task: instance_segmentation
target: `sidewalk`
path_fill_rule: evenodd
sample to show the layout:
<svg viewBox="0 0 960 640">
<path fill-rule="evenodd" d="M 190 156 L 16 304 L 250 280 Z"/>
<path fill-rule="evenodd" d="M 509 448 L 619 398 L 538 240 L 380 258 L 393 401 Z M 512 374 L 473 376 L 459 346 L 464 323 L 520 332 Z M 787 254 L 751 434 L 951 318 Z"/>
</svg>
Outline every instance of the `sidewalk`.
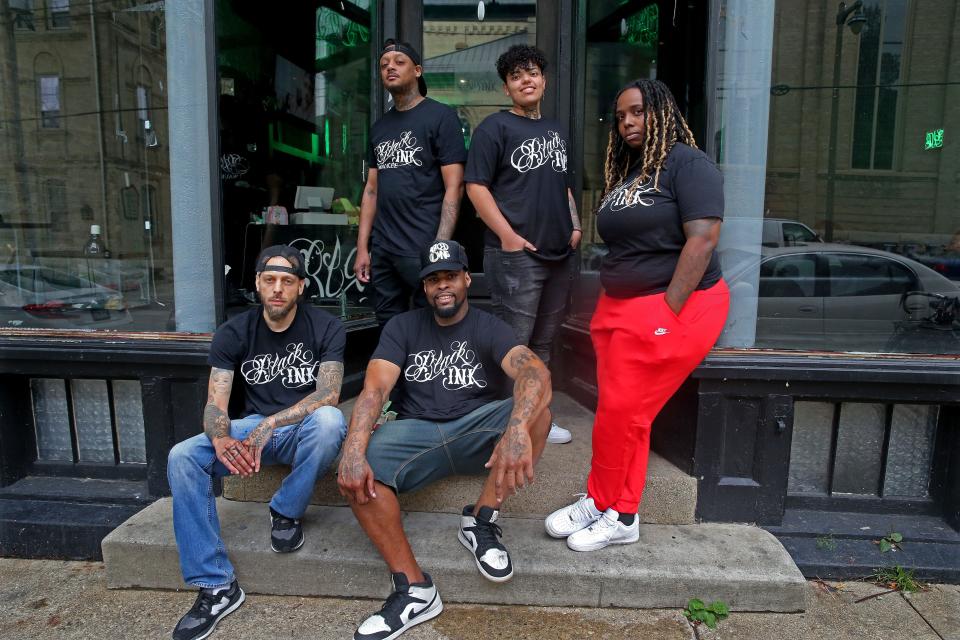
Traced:
<svg viewBox="0 0 960 640">
<path fill-rule="evenodd" d="M 960 640 L 960 585 L 932 585 L 928 591 L 904 597 L 894 593 L 855 604 L 856 599 L 884 590 L 869 583 L 809 583 L 806 614 L 755 614 L 735 612 L 714 631 L 692 628 L 678 610 L 588 609 L 461 605 L 448 605 L 441 616 L 402 635 L 409 640 L 535 639 L 564 640 L 630 638 L 664 640 L 768 640 L 772 638 L 886 640 Z M 130 590 L 107 590 L 103 563 L 0 559 L 0 640 L 48 639 L 168 638 L 173 625 L 194 601 L 194 592 Z M 356 623 L 380 606 L 379 601 L 249 595 L 245 604 L 220 624 L 210 640 L 350 639 Z"/>
</svg>

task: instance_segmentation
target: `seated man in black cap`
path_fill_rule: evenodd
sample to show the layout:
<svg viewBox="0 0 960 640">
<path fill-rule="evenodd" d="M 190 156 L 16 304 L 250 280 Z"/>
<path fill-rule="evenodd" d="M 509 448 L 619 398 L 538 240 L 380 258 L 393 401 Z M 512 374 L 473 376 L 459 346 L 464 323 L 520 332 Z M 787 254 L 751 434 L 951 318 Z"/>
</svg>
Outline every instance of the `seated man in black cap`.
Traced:
<svg viewBox="0 0 960 640">
<path fill-rule="evenodd" d="M 323 310 L 297 303 L 306 283 L 302 255 L 290 246 L 276 245 L 263 250 L 257 260 L 256 288 L 263 304 L 229 320 L 214 335 L 208 359 L 211 368 L 207 402 L 203 415 L 203 433 L 179 443 L 169 452 L 168 480 L 173 500 L 173 523 L 184 581 L 201 589 L 193 607 L 181 618 L 173 632 L 173 640 L 197 640 L 209 636 L 220 619 L 235 610 L 245 600 L 221 537 L 213 489 L 213 478 L 231 474 L 249 476 L 259 471 L 261 465 L 284 464 L 293 467 L 270 502 L 272 551 L 282 553 L 295 551 L 305 543 L 300 519 L 308 506 L 316 480 L 335 459 L 346 432 L 344 417 L 336 407 L 341 389 L 345 332 L 341 321 Z M 245 394 L 245 418 L 230 420 L 227 411 L 235 371 L 242 375 Z"/>
<path fill-rule="evenodd" d="M 380 78 L 383 86 L 391 95 L 394 106 L 371 127 L 368 150 L 369 170 L 361 201 L 357 248 L 354 270 L 359 281 L 372 284 L 377 319 L 382 327 L 392 316 L 410 309 L 411 296 L 417 308 L 426 305 L 418 277 L 420 249 L 432 241 L 451 238 L 457 221 L 463 189 L 464 164 L 467 157 L 461 123 L 455 110 L 428 97 L 419 53 L 407 43 L 386 40 L 379 58 Z"/>
<path fill-rule="evenodd" d="M 429 307 L 402 313 L 388 322 L 366 371 L 366 379 L 351 419 L 338 474 L 341 493 L 347 497 L 358 520 L 384 558 L 392 574 L 394 591 L 380 611 L 366 619 L 353 636 L 358 640 L 395 638 L 411 626 L 437 616 L 443 605 L 430 577 L 420 569 L 403 530 L 397 494 L 415 490 L 448 475 L 489 473 L 476 502 L 464 508 L 457 537 L 470 552 L 482 576 L 497 583 L 511 579 L 514 570 L 496 523 L 503 500 L 534 480 L 534 465 L 543 449 L 550 426 L 551 381 L 548 369 L 502 320 L 467 304 L 467 290 L 471 283 L 466 253 L 457 242 L 435 241 L 422 253 L 420 274 Z M 373 429 L 381 408 L 395 386 L 399 418 Z"/>
</svg>

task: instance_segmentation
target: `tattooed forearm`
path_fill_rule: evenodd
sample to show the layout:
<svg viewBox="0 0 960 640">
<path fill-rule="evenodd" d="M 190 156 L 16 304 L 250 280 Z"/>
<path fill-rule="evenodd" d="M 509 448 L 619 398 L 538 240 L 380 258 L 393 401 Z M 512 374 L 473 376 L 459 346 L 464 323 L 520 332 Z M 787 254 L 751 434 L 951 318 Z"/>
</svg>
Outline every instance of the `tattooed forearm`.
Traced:
<svg viewBox="0 0 960 640">
<path fill-rule="evenodd" d="M 690 295 L 699 285 L 708 266 L 719 237 L 720 220 L 716 218 L 705 218 L 684 223 L 683 228 L 687 238 L 670 283 L 665 294 L 668 304 L 678 313 Z"/>
<path fill-rule="evenodd" d="M 214 367 L 211 371 L 208 383 L 208 398 L 203 414 L 203 428 L 205 433 L 211 440 L 229 435 L 230 431 L 230 421 L 226 411 L 229 400 L 234 375 L 233 371 Z"/>
<path fill-rule="evenodd" d="M 460 203 L 459 199 L 452 200 L 445 196 L 442 204 L 440 221 L 437 233 L 437 239 L 442 240 L 450 239 L 455 229 L 458 217 Z"/>
<path fill-rule="evenodd" d="M 211 441 L 216 438 L 228 436 L 230 432 L 230 422 L 229 418 L 225 412 L 214 404 L 208 402 L 204 409 L 203 418 L 203 424 L 205 433 Z"/>
<path fill-rule="evenodd" d="M 319 364 L 316 375 L 316 390 L 294 405 L 266 418 L 257 429 L 263 427 L 270 431 L 279 427 L 300 422 L 311 413 L 322 406 L 334 406 L 338 403 L 343 375 L 343 363 L 334 361 L 326 361 Z"/>
<path fill-rule="evenodd" d="M 508 428 L 516 428 L 527 426 L 531 420 L 547 407 L 552 395 L 550 379 L 550 374 L 543 362 L 537 358 L 527 347 L 517 348 L 510 358 L 510 367 L 517 372 L 515 377 L 513 398 L 514 404 Z"/>
<path fill-rule="evenodd" d="M 358 455 L 362 457 L 365 453 L 371 432 L 382 410 L 383 405 L 389 392 L 381 389 L 365 387 L 358 398 L 353 411 L 343 447 L 344 458 Z"/>
<path fill-rule="evenodd" d="M 574 230 L 582 230 L 582 228 L 578 213 L 576 202 L 572 193 L 568 189 L 568 203 L 570 215 Z"/>
</svg>

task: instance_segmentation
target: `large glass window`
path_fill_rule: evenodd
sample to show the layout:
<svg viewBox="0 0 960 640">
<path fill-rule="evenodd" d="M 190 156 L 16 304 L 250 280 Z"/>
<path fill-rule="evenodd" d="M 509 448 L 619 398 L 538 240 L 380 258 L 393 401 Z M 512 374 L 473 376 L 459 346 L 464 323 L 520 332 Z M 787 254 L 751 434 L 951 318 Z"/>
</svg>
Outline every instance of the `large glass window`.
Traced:
<svg viewBox="0 0 960 640">
<path fill-rule="evenodd" d="M 10 42 L 0 50 L 0 275 L 0 329 L 174 330 L 172 247 L 164 239 L 170 237 L 170 168 L 167 132 L 166 55 L 164 48 L 148 47 L 151 22 L 164 17 L 164 3 L 86 2 L 78 20 L 76 3 L 60 0 L 9 3 L 13 22 Z M 149 218 L 140 206 L 138 194 L 144 194 L 151 184 L 152 203 Z M 145 119 L 138 117 L 140 107 L 149 108 L 151 136 L 144 136 Z M 149 97 L 149 104 L 141 104 L 140 96 Z"/>
<path fill-rule="evenodd" d="M 220 165 L 228 316 L 256 302 L 253 261 L 263 246 L 281 243 L 297 247 L 305 257 L 308 275 L 305 299 L 347 319 L 370 315 L 370 288 L 357 280 L 353 272 L 359 210 L 371 113 L 372 35 L 372 18 L 377 6 L 372 0 L 329 1 L 291 4 L 280 11 L 270 4 L 221 0 L 216 3 L 219 87 Z"/>
</svg>

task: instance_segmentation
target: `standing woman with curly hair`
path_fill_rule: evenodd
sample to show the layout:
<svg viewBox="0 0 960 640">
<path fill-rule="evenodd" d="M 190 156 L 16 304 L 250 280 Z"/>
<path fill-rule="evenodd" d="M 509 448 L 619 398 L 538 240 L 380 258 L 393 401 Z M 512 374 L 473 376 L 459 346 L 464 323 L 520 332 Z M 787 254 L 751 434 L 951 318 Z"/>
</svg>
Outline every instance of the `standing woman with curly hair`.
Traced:
<svg viewBox="0 0 960 640">
<path fill-rule="evenodd" d="M 609 249 L 600 271 L 603 288 L 590 328 L 597 359 L 598 403 L 593 432 L 593 457 L 585 497 L 549 515 L 545 523 L 549 535 L 566 539 L 570 549 L 584 552 L 639 540 L 637 513 L 646 478 L 651 426 L 657 414 L 714 345 L 725 323 L 730 296 L 715 253 L 724 209 L 722 177 L 714 162 L 699 149 L 669 89 L 660 81 L 641 79 L 630 83 L 615 98 L 615 116 L 607 148 L 604 192 L 597 213 L 597 230 Z"/>
</svg>

